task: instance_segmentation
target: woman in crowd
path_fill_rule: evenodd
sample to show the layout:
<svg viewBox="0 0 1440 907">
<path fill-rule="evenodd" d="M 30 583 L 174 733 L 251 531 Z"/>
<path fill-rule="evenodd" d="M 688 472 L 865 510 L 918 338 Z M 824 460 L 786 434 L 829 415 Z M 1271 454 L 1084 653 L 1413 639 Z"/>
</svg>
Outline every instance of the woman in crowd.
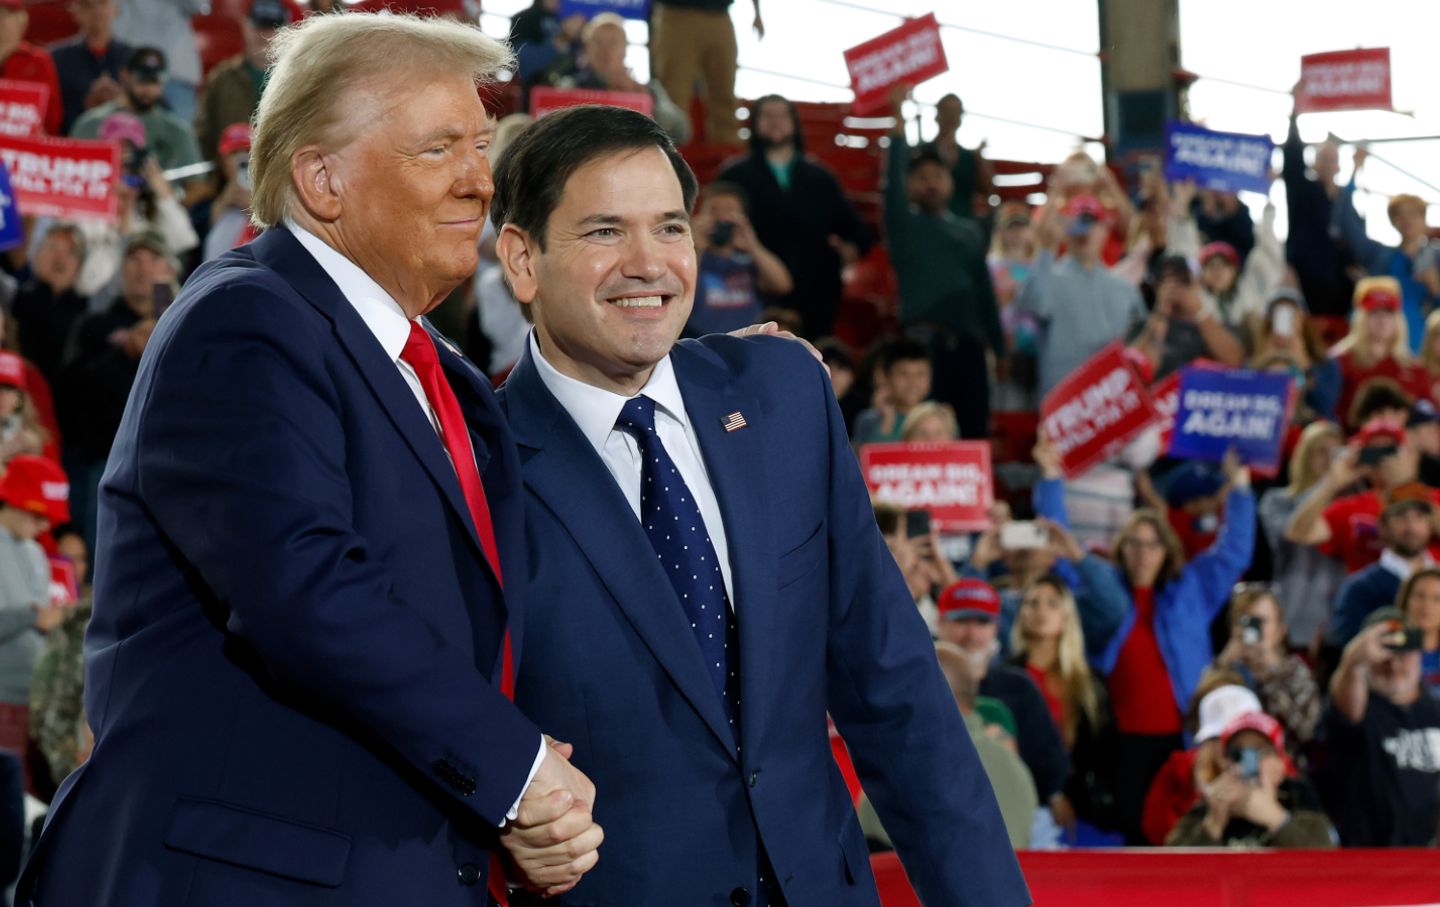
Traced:
<svg viewBox="0 0 1440 907">
<path fill-rule="evenodd" d="M 47 456 L 58 462 L 59 452 L 50 433 L 42 424 L 28 394 L 23 360 L 17 354 L 0 350 L 0 471 L 12 457 L 24 454 Z"/>
<path fill-rule="evenodd" d="M 1337 361 L 1327 357 L 1317 330 L 1298 291 L 1287 287 L 1277 290 L 1270 298 L 1255 326 L 1255 350 L 1252 360 L 1252 368 L 1265 369 L 1278 359 L 1286 363 L 1302 396 L 1304 414 L 1307 420 L 1315 418 L 1335 419 L 1337 402 L 1342 390 L 1341 370 Z"/>
<path fill-rule="evenodd" d="M 1059 824 L 1069 826 L 1078 817 L 1104 829 L 1114 822 L 1111 772 L 1115 763 L 1113 724 L 1103 683 L 1090 670 L 1079 612 L 1069 583 L 1051 572 L 1031 584 L 1024 594 L 1010 639 L 1013 664 L 1024 668 L 1040 689 L 1071 758 L 1071 774 L 1059 799 L 1050 803 Z"/>
<path fill-rule="evenodd" d="M 1258 506 L 1259 524 L 1271 549 L 1273 577 L 1283 608 L 1283 622 L 1288 628 L 1289 648 L 1298 650 L 1310 646 L 1317 638 L 1329 614 L 1331 603 L 1345 575 L 1344 564 L 1311 545 L 1296 544 L 1285 539 L 1284 532 L 1297 507 L 1326 474 L 1332 460 L 1345 441 L 1340 430 L 1333 422 L 1315 421 L 1305 428 L 1289 462 L 1289 485 L 1271 487 L 1261 496 Z"/>
<path fill-rule="evenodd" d="M 1405 321 L 1400 317 L 1401 297 L 1398 281 L 1390 277 L 1368 277 L 1357 282 L 1353 297 L 1355 308 L 1351 330 L 1330 352 L 1341 372 L 1341 390 L 1336 412 L 1343 417 L 1349 412 L 1351 402 L 1361 385 L 1370 378 L 1385 377 L 1394 380 L 1407 392 L 1418 398 L 1428 398 L 1431 391 L 1428 375 L 1411 355 Z M 1351 431 L 1359 426 L 1349 425 Z"/>
<path fill-rule="evenodd" d="M 901 435 L 901 440 L 907 442 L 935 442 L 954 441 L 959 439 L 959 430 L 954 410 L 950 405 L 934 401 L 926 401 L 916 406 L 907 417 Z"/>
<path fill-rule="evenodd" d="M 1244 258 L 1232 244 L 1222 241 L 1207 243 L 1199 252 L 1201 296 L 1229 326 L 1248 331 L 1254 326 L 1250 323 L 1265 314 L 1268 301 L 1284 276 L 1285 262 L 1283 245 L 1275 235 L 1274 225 L 1276 210 L 1273 204 L 1267 201 L 1253 249 Z"/>
<path fill-rule="evenodd" d="M 1404 614 L 1407 625 L 1419 630 L 1422 635 L 1421 644 L 1421 679 L 1423 687 L 1433 695 L 1440 696 L 1440 567 L 1427 567 L 1413 573 L 1402 586 L 1397 596 L 1396 604 Z"/>
<path fill-rule="evenodd" d="M 1295 757 L 1313 737 L 1320 715 L 1323 697 L 1307 664 L 1287 651 L 1285 624 L 1280 603 L 1269 584 L 1247 583 L 1236 587 L 1229 611 L 1231 636 L 1215 663 L 1236 671 L 1256 693 L 1265 712 L 1277 719 L 1287 733 L 1291 756 Z"/>
<path fill-rule="evenodd" d="M 1166 840 L 1168 846 L 1197 847 L 1335 848 L 1335 832 L 1307 782 L 1291 776 L 1291 767 L 1285 755 L 1284 733 L 1277 719 L 1263 712 L 1242 714 L 1227 725 L 1220 735 L 1219 774 L 1202 788 L 1203 798 L 1177 824 Z"/>
<path fill-rule="evenodd" d="M 1119 734 L 1116 799 L 1118 817 L 1129 840 L 1141 842 L 1140 821 L 1145 795 L 1153 778 L 1172 752 L 1182 748 L 1183 712 L 1212 656 L 1208 625 L 1229 599 L 1230 591 L 1250 564 L 1253 552 L 1255 513 L 1248 469 L 1239 465 L 1232 452 L 1224 465 L 1229 491 L 1215 545 L 1187 563 L 1178 540 L 1163 514 L 1147 509 L 1137 510 L 1126 523 L 1115 542 L 1118 577 L 1127 593 L 1126 608 L 1091 643 L 1101 651 L 1094 664 L 1105 676 Z M 1037 487 L 1037 512 L 1062 525 L 1066 522 L 1062 495 L 1042 495 Z M 1059 484 L 1059 479 L 1045 479 L 1038 485 Z"/>
</svg>

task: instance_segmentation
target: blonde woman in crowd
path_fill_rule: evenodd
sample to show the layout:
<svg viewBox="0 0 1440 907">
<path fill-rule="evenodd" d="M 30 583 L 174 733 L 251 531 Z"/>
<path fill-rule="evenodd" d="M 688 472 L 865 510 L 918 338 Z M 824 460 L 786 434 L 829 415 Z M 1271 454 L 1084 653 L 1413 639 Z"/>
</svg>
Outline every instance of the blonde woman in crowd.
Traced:
<svg viewBox="0 0 1440 907">
<path fill-rule="evenodd" d="M 1400 312 L 1402 300 L 1399 282 L 1393 277 L 1368 277 L 1357 282 L 1353 296 L 1354 310 L 1351 331 L 1332 348 L 1330 355 L 1339 365 L 1341 373 L 1341 392 L 1336 411 L 1342 417 L 1349 412 L 1350 404 L 1363 383 L 1371 378 L 1386 377 L 1396 381 L 1404 390 L 1416 397 L 1430 397 L 1430 381 L 1424 369 L 1411 354 L 1406 323 Z M 1347 426 L 1351 431 L 1359 426 Z"/>
</svg>

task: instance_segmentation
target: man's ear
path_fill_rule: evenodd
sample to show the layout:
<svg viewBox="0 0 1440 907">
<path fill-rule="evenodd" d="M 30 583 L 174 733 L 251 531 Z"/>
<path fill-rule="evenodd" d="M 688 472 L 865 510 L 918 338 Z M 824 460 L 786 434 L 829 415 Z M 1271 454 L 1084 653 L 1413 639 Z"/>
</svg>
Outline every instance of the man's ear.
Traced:
<svg viewBox="0 0 1440 907">
<path fill-rule="evenodd" d="M 522 228 L 510 223 L 502 227 L 496 241 L 496 251 L 506 279 L 516 300 L 526 304 L 533 302 L 538 294 L 538 281 L 536 273 L 537 257 L 540 251 L 533 237 Z"/>
<path fill-rule="evenodd" d="M 332 156 L 323 155 L 317 146 L 307 146 L 295 152 L 290 161 L 291 179 L 299 203 L 310 216 L 323 223 L 329 223 L 339 219 L 342 208 L 340 193 L 340 184 L 335 171 L 336 159 Z"/>
</svg>

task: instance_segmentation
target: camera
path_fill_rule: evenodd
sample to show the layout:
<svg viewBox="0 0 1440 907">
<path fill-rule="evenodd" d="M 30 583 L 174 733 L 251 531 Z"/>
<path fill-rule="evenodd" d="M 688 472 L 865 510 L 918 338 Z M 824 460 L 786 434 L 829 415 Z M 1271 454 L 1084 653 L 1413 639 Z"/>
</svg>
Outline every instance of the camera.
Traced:
<svg viewBox="0 0 1440 907">
<path fill-rule="evenodd" d="M 138 147 L 133 149 L 122 163 L 122 181 L 130 190 L 145 191 L 148 185 L 144 172 L 150 152 L 149 147 Z"/>
<path fill-rule="evenodd" d="M 1241 640 L 1245 645 L 1257 645 L 1261 642 L 1263 626 L 1261 618 L 1251 615 L 1245 615 L 1240 618 Z"/>
<path fill-rule="evenodd" d="M 724 247 L 730 245 L 734 238 L 736 224 L 729 221 L 717 221 L 712 228 L 708 238 L 711 245 L 718 247 Z"/>
</svg>

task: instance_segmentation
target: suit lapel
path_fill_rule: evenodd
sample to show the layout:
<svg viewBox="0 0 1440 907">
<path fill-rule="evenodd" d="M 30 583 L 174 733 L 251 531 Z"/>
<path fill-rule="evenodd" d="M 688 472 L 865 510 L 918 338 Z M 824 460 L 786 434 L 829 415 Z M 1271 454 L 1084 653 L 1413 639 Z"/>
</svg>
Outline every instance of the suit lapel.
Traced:
<svg viewBox="0 0 1440 907">
<path fill-rule="evenodd" d="M 568 532 L 638 635 L 686 699 L 705 722 L 730 757 L 735 759 L 733 735 L 693 634 L 668 580 L 654 557 L 650 543 L 614 478 L 576 425 L 543 384 L 528 349 L 507 380 L 504 391 L 505 408 L 519 445 L 525 484 Z"/>
<path fill-rule="evenodd" d="M 672 349 L 672 359 L 691 426 L 695 432 L 724 523 L 733 582 L 734 605 L 740 641 L 741 709 L 742 741 L 752 755 L 765 723 L 770 686 L 774 678 L 773 630 L 777 596 L 777 557 L 767 508 L 763 413 L 757 400 L 735 391 L 729 372 L 702 347 L 683 342 Z M 727 430 L 737 412 L 746 422 L 744 427 Z"/>
<path fill-rule="evenodd" d="M 475 553 L 482 562 L 486 560 L 456 475 L 441 441 L 410 389 L 367 325 L 320 266 L 288 230 L 278 227 L 267 231 L 251 245 L 256 259 L 279 273 L 301 294 L 332 321 L 337 337 L 385 412 L 433 481 L 439 486 L 447 502 L 464 527 Z"/>
</svg>

